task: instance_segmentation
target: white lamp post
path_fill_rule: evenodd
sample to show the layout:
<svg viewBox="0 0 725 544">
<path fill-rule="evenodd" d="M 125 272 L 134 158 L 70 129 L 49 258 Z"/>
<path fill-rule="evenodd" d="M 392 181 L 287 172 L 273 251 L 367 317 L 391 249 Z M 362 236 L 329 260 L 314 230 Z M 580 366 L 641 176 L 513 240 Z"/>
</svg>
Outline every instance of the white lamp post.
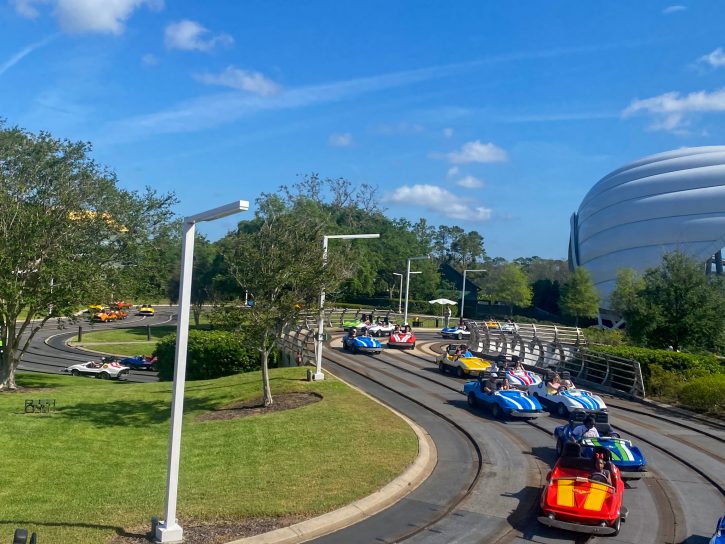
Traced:
<svg viewBox="0 0 725 544">
<path fill-rule="evenodd" d="M 461 297 L 460 314 L 459 319 L 463 319 L 463 315 L 465 296 L 466 272 L 486 272 L 486 269 L 465 269 L 463 272 L 463 281 L 462 286 Z"/>
<path fill-rule="evenodd" d="M 408 324 L 408 313 L 409 291 L 409 285 L 411 272 L 410 269 L 410 265 L 411 261 L 416 260 L 421 260 L 431 258 L 428 256 L 420 256 L 416 257 L 407 258 L 406 288 L 405 305 L 404 319 L 403 324 Z"/>
<path fill-rule="evenodd" d="M 195 236 L 195 227 L 198 222 L 211 221 L 248 210 L 249 202 L 240 200 L 223 206 L 185 218 L 182 233 L 182 247 L 177 332 L 171 415 L 171 421 L 165 511 L 164 519 L 156 527 L 155 538 L 158 543 L 181 543 L 183 538 L 183 530 L 176 520 L 180 450 L 187 352 L 191 288 L 193 268 L 193 256 Z"/>
<path fill-rule="evenodd" d="M 316 369 L 312 379 L 316 381 L 324 380 L 324 375 L 322 372 L 322 352 L 324 341 L 324 312 L 325 290 L 323 285 L 320 296 L 320 307 L 318 325 L 317 341 L 316 360 Z M 323 236 L 323 267 L 327 262 L 328 239 L 368 239 L 379 238 L 381 234 L 352 234 L 350 235 L 327 235 Z"/>
<path fill-rule="evenodd" d="M 398 314 L 402 313 L 402 288 L 403 274 L 401 273 L 393 273 L 394 276 L 399 276 L 400 278 L 399 299 L 399 303 Z"/>
</svg>

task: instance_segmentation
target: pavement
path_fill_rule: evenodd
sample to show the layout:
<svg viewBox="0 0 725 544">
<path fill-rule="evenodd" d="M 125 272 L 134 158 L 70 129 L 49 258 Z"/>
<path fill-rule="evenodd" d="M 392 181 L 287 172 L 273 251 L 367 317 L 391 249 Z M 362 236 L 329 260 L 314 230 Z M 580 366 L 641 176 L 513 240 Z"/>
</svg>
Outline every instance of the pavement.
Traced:
<svg viewBox="0 0 725 544">
<path fill-rule="evenodd" d="M 409 495 L 425 481 L 433 471 L 437 463 L 437 448 L 427 431 L 399 412 L 391 408 L 360 389 L 336 376 L 337 379 L 390 410 L 407 423 L 416 434 L 418 441 L 418 455 L 411 465 L 398 477 L 374 493 L 336 510 L 296 524 L 265 533 L 232 541 L 226 544 L 290 544 L 304 542 L 339 530 L 362 521 L 384 510 Z"/>
</svg>

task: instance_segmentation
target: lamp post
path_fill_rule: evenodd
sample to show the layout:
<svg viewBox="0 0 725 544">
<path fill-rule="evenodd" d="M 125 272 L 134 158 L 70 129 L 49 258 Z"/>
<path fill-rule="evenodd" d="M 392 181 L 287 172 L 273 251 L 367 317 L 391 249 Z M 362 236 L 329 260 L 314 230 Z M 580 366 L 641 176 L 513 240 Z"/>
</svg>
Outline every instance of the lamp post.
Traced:
<svg viewBox="0 0 725 544">
<path fill-rule="evenodd" d="M 191 288 L 193 268 L 193 257 L 196 223 L 215 220 L 248 210 L 249 202 L 239 200 L 223 206 L 184 218 L 183 223 L 178 317 L 171 415 L 171 427 L 169 439 L 169 451 L 165 511 L 164 519 L 156 526 L 155 541 L 163 543 L 181 543 L 183 538 L 183 528 L 177 523 L 176 514 L 180 452 L 187 351 Z"/>
<path fill-rule="evenodd" d="M 466 276 L 467 272 L 486 272 L 486 269 L 464 269 L 463 274 L 463 279 L 461 295 L 460 315 L 459 319 L 463 319 L 464 315 L 463 310 L 464 310 L 465 292 Z"/>
<path fill-rule="evenodd" d="M 322 372 L 322 352 L 324 341 L 324 312 L 325 290 L 323 285 L 320 296 L 320 307 L 318 325 L 317 341 L 316 360 L 316 369 L 312 379 L 316 381 L 324 380 L 324 375 Z M 353 234 L 349 235 L 327 235 L 323 236 L 323 268 L 327 262 L 328 240 L 333 239 L 368 239 L 379 238 L 381 234 Z"/>
<path fill-rule="evenodd" d="M 398 313 L 401 314 L 402 312 L 402 288 L 403 274 L 401 273 L 393 273 L 394 276 L 399 276 L 400 278 L 399 299 L 399 304 Z"/>
<path fill-rule="evenodd" d="M 405 309 L 404 315 L 404 319 L 403 324 L 408 324 L 408 312 L 409 292 L 409 288 L 410 276 L 411 272 L 410 269 L 410 265 L 411 261 L 416 260 L 421 260 L 431 258 L 428 256 L 420 256 L 416 257 L 407 258 L 406 286 Z"/>
</svg>

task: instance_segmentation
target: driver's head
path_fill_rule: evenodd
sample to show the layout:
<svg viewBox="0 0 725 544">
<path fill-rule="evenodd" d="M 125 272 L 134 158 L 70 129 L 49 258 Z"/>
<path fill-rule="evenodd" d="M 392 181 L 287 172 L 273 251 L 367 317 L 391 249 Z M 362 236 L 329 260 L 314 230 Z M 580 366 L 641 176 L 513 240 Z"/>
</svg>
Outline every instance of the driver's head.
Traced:
<svg viewBox="0 0 725 544">
<path fill-rule="evenodd" d="M 593 428 L 595 424 L 595 420 L 593 416 L 587 416 L 584 420 L 584 424 L 587 429 L 589 429 Z"/>
</svg>

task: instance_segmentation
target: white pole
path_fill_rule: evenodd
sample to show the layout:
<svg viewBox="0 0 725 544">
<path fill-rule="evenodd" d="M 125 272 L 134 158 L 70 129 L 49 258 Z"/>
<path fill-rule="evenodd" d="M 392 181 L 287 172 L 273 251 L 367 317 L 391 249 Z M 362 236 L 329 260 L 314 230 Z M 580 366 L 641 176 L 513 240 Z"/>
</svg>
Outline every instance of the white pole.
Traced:
<svg viewBox="0 0 725 544">
<path fill-rule="evenodd" d="M 182 238 L 183 242 L 182 251 L 176 349 L 171 414 L 171 431 L 169 439 L 169 452 L 167 482 L 167 489 L 164 520 L 157 526 L 155 537 L 157 541 L 163 543 L 182 542 L 183 536 L 183 528 L 178 525 L 176 517 L 180 452 L 187 352 L 191 285 L 193 266 L 193 256 L 195 236 L 195 222 L 186 222 L 183 227 Z"/>
<path fill-rule="evenodd" d="M 410 266 L 411 260 L 409 257 L 407 260 L 406 283 L 405 307 L 405 309 L 403 324 L 404 325 L 408 324 L 408 311 L 409 293 L 410 271 Z"/>
<path fill-rule="evenodd" d="M 402 290 L 403 274 L 401 273 L 393 273 L 393 275 L 401 277 L 400 278 L 399 299 L 399 304 L 398 313 L 402 315 Z"/>
<path fill-rule="evenodd" d="M 322 352 L 324 340 L 324 315 L 325 289 L 323 284 L 320 296 L 320 304 L 318 324 L 318 330 L 316 356 L 316 369 L 313 378 L 315 381 L 324 380 L 324 375 L 322 372 Z M 323 267 L 325 267 L 327 262 L 328 244 L 328 236 L 323 236 Z"/>
<path fill-rule="evenodd" d="M 463 279 L 461 295 L 461 301 L 460 310 L 459 323 L 463 319 L 464 315 L 463 309 L 464 311 L 465 290 L 466 276 L 467 270 L 464 269 L 463 275 Z"/>
</svg>

